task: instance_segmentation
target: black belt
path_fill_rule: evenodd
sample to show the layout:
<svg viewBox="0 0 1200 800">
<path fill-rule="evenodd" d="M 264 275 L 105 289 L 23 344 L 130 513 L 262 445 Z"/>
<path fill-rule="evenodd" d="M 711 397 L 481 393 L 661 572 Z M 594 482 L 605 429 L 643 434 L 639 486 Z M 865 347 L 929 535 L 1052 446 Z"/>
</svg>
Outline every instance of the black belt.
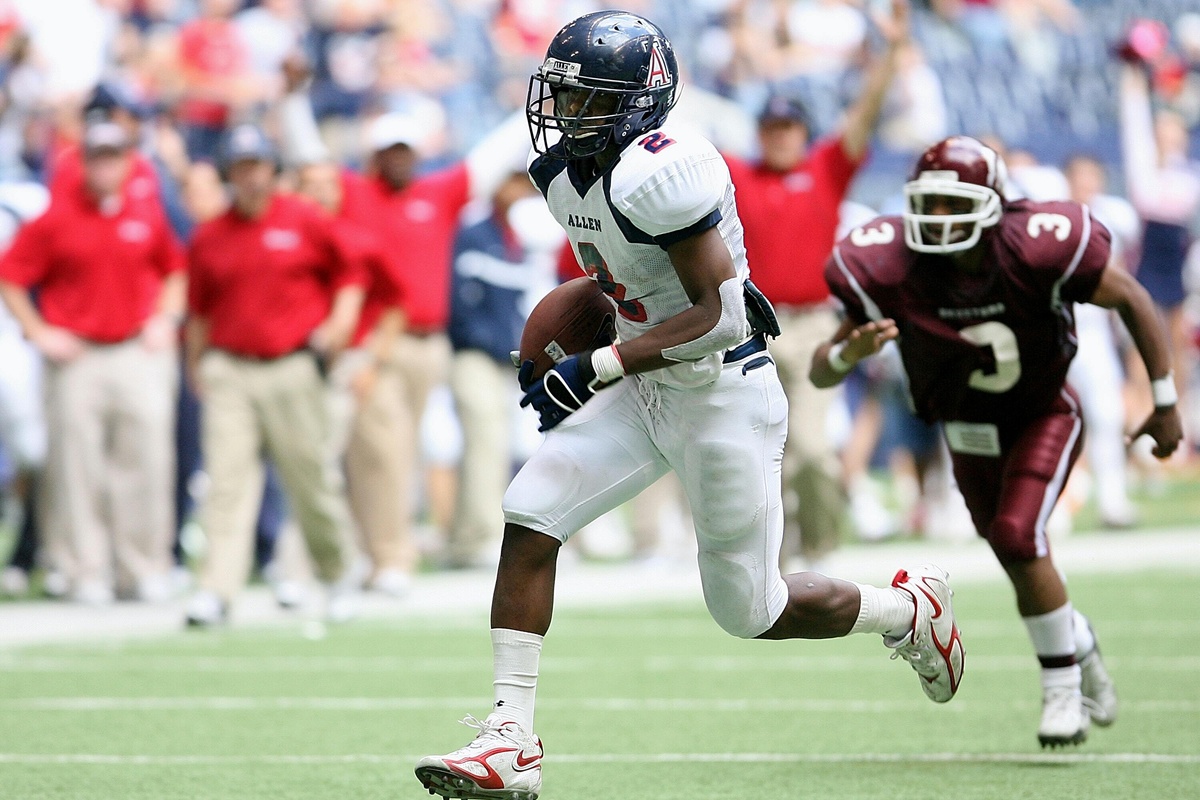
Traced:
<svg viewBox="0 0 1200 800">
<path fill-rule="evenodd" d="M 767 350 L 766 335 L 760 332 L 755 334 L 749 339 L 741 344 L 727 351 L 723 358 L 723 363 L 732 363 L 745 358 L 755 353 L 761 352 Z"/>
</svg>

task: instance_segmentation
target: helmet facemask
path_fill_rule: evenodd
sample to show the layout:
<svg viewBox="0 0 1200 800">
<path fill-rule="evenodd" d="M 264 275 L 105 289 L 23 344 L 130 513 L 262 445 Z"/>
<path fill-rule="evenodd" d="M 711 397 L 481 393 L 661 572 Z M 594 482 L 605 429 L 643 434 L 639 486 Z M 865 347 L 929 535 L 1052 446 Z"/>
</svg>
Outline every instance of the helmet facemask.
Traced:
<svg viewBox="0 0 1200 800">
<path fill-rule="evenodd" d="M 544 154 L 555 142 L 554 131 L 563 140 L 564 148 L 570 158 L 586 158 L 598 154 L 610 143 L 616 124 L 625 115 L 619 110 L 622 98 L 619 91 L 612 91 L 553 74 L 546 76 L 544 65 L 530 80 L 527 109 L 527 116 L 535 149 Z"/>
<path fill-rule="evenodd" d="M 924 253 L 945 254 L 969 250 L 978 244 L 984 230 L 997 224 L 1002 214 L 1002 198 L 994 189 L 960 180 L 958 174 L 952 170 L 923 172 L 904 185 L 905 211 L 903 216 L 906 244 L 911 250 Z M 952 213 L 932 213 L 937 198 L 942 199 L 937 204 L 947 206 Z"/>
</svg>

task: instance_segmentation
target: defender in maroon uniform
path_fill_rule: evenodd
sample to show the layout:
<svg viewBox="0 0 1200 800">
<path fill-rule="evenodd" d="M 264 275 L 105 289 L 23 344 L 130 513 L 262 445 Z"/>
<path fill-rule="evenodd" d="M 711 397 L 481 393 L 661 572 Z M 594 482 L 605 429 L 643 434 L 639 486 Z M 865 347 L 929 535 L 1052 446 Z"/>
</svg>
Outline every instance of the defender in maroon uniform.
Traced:
<svg viewBox="0 0 1200 800">
<path fill-rule="evenodd" d="M 838 384 L 854 363 L 878 351 L 887 340 L 898 339 L 915 408 L 923 419 L 942 422 L 958 482 L 980 535 L 986 538 L 1014 585 L 1018 606 L 1042 666 L 1043 712 L 1038 734 L 1043 747 L 1083 742 L 1091 721 L 1108 726 L 1116 717 L 1116 695 L 1097 648 L 1089 621 L 1071 607 L 1062 578 L 1052 562 L 1044 527 L 1082 445 L 1083 424 L 1076 395 L 1066 383 L 1067 368 L 1076 350 L 1072 304 L 1086 302 L 1119 310 L 1154 381 L 1155 410 L 1133 436 L 1151 435 L 1160 459 L 1172 454 L 1182 437 L 1165 335 L 1148 294 L 1122 268 L 1109 269 L 1110 235 L 1085 206 L 1070 202 L 1004 201 L 1004 164 L 995 152 L 974 139 L 959 136 L 942 141 L 923 153 L 905 190 L 907 209 L 902 217 L 881 217 L 851 232 L 835 248 L 826 267 L 826 278 L 848 314 L 834 338 L 816 351 L 809 376 L 818 387 Z"/>
</svg>

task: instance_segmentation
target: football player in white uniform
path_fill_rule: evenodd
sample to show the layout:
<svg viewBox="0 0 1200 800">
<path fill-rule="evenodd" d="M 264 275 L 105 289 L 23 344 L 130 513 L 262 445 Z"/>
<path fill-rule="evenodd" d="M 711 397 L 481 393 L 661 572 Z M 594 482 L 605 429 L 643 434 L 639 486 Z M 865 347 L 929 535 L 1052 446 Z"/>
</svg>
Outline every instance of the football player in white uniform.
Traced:
<svg viewBox="0 0 1200 800">
<path fill-rule="evenodd" d="M 529 169 L 585 269 L 615 305 L 618 344 L 567 357 L 540 378 L 532 377 L 533 361 L 523 364 L 518 377 L 548 436 L 513 481 L 504 499 L 506 526 L 492 605 L 495 705 L 485 720 L 463 720 L 479 730 L 473 742 L 451 754 L 421 758 L 416 775 L 429 792 L 455 798 L 535 798 L 540 790 L 542 747 L 532 728 L 541 641 L 551 622 L 556 559 L 561 543 L 587 523 L 636 495 L 671 469 L 678 473 L 693 509 L 705 601 L 716 622 L 731 635 L 747 638 L 826 638 L 864 632 L 883 634 L 885 643 L 913 666 L 927 695 L 939 703 L 951 699 L 962 677 L 963 655 L 944 571 L 931 565 L 898 572 L 890 588 L 864 586 L 811 573 L 781 576 L 777 563 L 782 534 L 781 464 L 788 406 L 764 337 L 777 332 L 770 306 L 751 284 L 729 171 L 712 143 L 665 123 L 678 91 L 678 71 L 671 45 L 657 26 L 634 14 L 608 10 L 579 17 L 557 33 L 531 83 L 527 111 L 537 156 Z"/>
</svg>

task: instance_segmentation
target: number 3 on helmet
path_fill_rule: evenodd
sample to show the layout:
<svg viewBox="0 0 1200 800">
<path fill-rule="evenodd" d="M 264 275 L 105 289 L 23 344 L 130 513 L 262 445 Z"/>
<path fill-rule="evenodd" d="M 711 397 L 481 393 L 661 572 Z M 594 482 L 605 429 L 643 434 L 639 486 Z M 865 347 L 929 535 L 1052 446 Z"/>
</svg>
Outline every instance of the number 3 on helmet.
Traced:
<svg viewBox="0 0 1200 800">
<path fill-rule="evenodd" d="M 678 70 L 673 48 L 659 27 L 637 15 L 618 11 L 603 11 L 581 16 L 563 28 L 552 40 L 544 61 L 531 78 L 527 98 L 526 114 L 536 152 L 573 160 L 594 156 L 612 144 L 620 151 L 637 135 L 661 126 L 677 98 Z M 562 147 L 555 147 L 551 131 L 562 135 Z"/>
<path fill-rule="evenodd" d="M 937 143 L 925 151 L 918 160 L 911 179 L 904 186 L 905 203 L 904 222 L 906 245 L 917 252 L 945 254 L 968 250 L 978 244 L 984 230 L 997 224 L 1001 218 L 1007 172 L 1004 161 L 995 150 L 970 137 L 954 136 Z"/>
</svg>

